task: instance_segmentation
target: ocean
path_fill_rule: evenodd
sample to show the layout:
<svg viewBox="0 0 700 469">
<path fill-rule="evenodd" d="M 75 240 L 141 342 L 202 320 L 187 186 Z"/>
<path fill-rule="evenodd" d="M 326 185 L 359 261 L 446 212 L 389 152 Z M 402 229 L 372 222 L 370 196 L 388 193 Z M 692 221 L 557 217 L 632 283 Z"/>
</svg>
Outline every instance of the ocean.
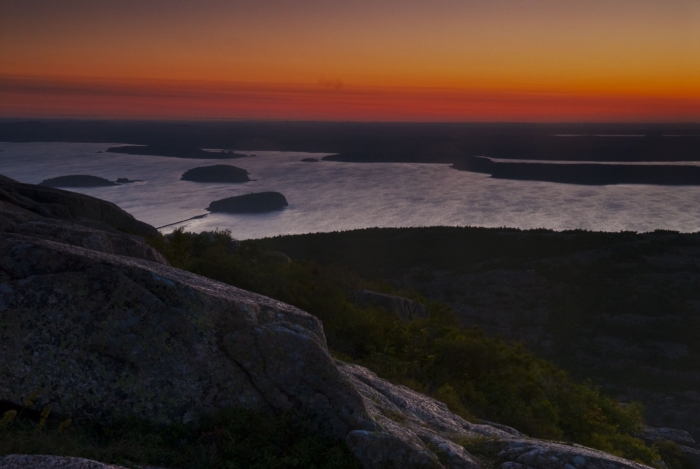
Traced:
<svg viewBox="0 0 700 469">
<path fill-rule="evenodd" d="M 46 178 L 74 174 L 88 174 L 114 180 L 120 177 L 144 181 L 111 187 L 69 189 L 113 202 L 139 219 L 168 232 L 180 227 L 190 231 L 228 229 L 235 239 L 253 239 L 278 235 L 336 231 L 374 227 L 462 226 L 536 228 L 559 230 L 581 229 L 601 231 L 630 231 L 645 232 L 659 229 L 693 232 L 700 231 L 700 186 L 615 185 L 589 186 L 541 182 L 494 179 L 485 174 L 454 170 L 446 164 L 389 163 L 301 162 L 301 158 L 320 158 L 329 154 L 272 151 L 238 152 L 257 156 L 230 160 L 199 160 L 100 152 L 119 143 L 0 143 L 0 173 L 21 182 L 37 184 Z M 285 210 L 263 214 L 209 214 L 202 218 L 183 221 L 204 214 L 210 202 L 227 197 L 261 191 L 278 191 L 285 195 L 290 205 Z M 230 164 L 248 170 L 253 181 L 239 184 L 199 183 L 179 180 L 183 172 L 192 168 L 215 164 Z"/>
</svg>

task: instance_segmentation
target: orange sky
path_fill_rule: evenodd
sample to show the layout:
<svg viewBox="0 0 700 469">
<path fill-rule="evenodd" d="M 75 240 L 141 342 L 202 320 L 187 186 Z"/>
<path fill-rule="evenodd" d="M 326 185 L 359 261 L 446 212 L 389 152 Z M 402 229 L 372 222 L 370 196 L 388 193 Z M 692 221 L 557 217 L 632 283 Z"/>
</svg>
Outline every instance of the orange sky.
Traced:
<svg viewBox="0 0 700 469">
<path fill-rule="evenodd" d="M 433 0 L 337 1 L 225 0 L 61 0 L 0 0 L 0 117 L 251 118 L 362 120 L 537 121 L 700 121 L 700 3 L 695 0 L 576 0 Z"/>
</svg>

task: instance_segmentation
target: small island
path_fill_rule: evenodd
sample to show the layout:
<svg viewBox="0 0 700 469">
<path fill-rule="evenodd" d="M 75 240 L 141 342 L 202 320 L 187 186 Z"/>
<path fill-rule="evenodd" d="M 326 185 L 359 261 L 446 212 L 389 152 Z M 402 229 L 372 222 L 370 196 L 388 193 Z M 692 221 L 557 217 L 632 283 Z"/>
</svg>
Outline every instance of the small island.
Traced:
<svg viewBox="0 0 700 469">
<path fill-rule="evenodd" d="M 187 171 L 182 175 L 181 180 L 200 182 L 229 183 L 238 183 L 247 182 L 251 180 L 248 176 L 247 170 L 230 165 L 213 165 L 209 166 L 193 168 Z"/>
<path fill-rule="evenodd" d="M 211 202 L 207 209 L 211 212 L 240 213 L 260 213 L 281 210 L 288 206 L 286 198 L 280 192 L 260 192 L 231 197 Z"/>
<path fill-rule="evenodd" d="M 87 187 L 93 187 L 116 186 L 116 183 L 100 177 L 88 175 L 69 175 L 65 176 L 62 176 L 46 179 L 38 185 L 58 188 L 65 187 L 72 188 Z"/>
<path fill-rule="evenodd" d="M 316 158 L 304 158 L 299 161 L 303 162 L 319 162 L 320 160 Z"/>
<path fill-rule="evenodd" d="M 159 144 L 157 145 L 128 145 L 108 148 L 106 152 L 127 154 L 134 155 L 144 155 L 196 159 L 232 159 L 248 157 L 248 155 L 235 153 L 231 151 L 222 150 L 218 151 L 207 151 L 200 148 L 186 145 L 168 144 Z"/>
</svg>

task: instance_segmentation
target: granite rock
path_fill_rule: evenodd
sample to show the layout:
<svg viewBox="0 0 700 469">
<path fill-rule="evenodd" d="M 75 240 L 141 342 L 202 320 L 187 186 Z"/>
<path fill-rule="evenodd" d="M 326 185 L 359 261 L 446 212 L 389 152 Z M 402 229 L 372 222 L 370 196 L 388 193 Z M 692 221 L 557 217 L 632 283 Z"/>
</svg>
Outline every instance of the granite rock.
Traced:
<svg viewBox="0 0 700 469">
<path fill-rule="evenodd" d="M 55 414 L 104 423 L 134 416 L 160 423 L 197 421 L 201 416 L 227 408 L 246 408 L 269 412 L 296 411 L 313 421 L 318 432 L 342 439 L 353 429 L 375 429 L 358 392 L 339 371 L 327 351 L 322 327 L 317 318 L 288 305 L 154 262 L 111 254 L 16 234 L 7 234 L 0 241 L 0 355 L 4 359 L 0 371 L 0 399 L 17 404 L 37 392 L 36 407 L 52 404 Z"/>
</svg>

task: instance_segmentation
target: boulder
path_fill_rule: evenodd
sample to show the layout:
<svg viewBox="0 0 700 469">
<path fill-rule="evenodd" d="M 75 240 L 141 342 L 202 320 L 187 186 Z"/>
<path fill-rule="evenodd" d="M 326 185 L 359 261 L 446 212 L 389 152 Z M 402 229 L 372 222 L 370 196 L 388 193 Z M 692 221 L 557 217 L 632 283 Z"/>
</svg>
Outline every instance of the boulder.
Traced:
<svg viewBox="0 0 700 469">
<path fill-rule="evenodd" d="M 657 443 L 661 441 L 670 441 L 679 445 L 690 447 L 695 447 L 696 443 L 691 434 L 684 430 L 668 428 L 659 428 L 647 426 L 639 436 L 641 439 L 650 444 Z"/>
<path fill-rule="evenodd" d="M 320 433 L 343 439 L 350 430 L 375 428 L 356 389 L 339 371 L 328 354 L 321 324 L 316 318 L 294 307 L 160 264 L 16 234 L 8 234 L 0 240 L 0 352 L 0 400 L 17 403 L 38 392 L 37 408 L 52 404 L 55 414 L 104 423 L 135 417 L 162 423 L 197 421 L 200 417 L 227 408 L 248 408 L 270 413 L 295 411 L 313 421 Z"/>
<path fill-rule="evenodd" d="M 62 176 L 46 179 L 39 184 L 40 186 L 55 187 L 73 188 L 88 187 L 116 186 L 117 184 L 106 179 L 100 177 L 88 175 L 69 175 L 67 176 Z"/>
<path fill-rule="evenodd" d="M 288 206 L 287 200 L 281 193 L 275 192 L 260 192 L 231 197 L 212 202 L 207 209 L 211 212 L 242 213 L 259 213 L 280 210 Z"/>
<path fill-rule="evenodd" d="M 60 218 L 38 215 L 37 211 L 51 214 L 50 209 L 52 205 L 37 203 L 31 200 L 16 196 L 0 200 L 0 232 L 20 234 L 37 238 L 45 239 L 113 254 L 124 255 L 160 263 L 167 264 L 165 258 L 157 251 L 147 244 L 141 236 L 121 232 L 106 222 L 81 217 L 75 218 Z M 107 218 L 108 221 L 113 219 L 130 221 L 127 213 L 117 209 L 115 216 Z M 156 231 L 152 227 L 133 220 L 136 228 L 140 228 L 142 232 Z M 36 210 L 31 211 L 14 204 L 19 203 Z M 107 205 L 106 210 L 113 208 Z M 93 199 L 99 204 L 99 200 Z M 11 200 L 16 203 L 7 202 Z"/>
<path fill-rule="evenodd" d="M 370 290 L 361 290 L 354 293 L 354 300 L 357 305 L 361 307 L 366 307 L 371 306 L 384 308 L 389 311 L 394 313 L 401 319 L 406 321 L 416 319 L 425 319 L 429 318 L 429 312 L 426 306 L 419 302 L 403 297 L 375 292 Z"/>
<path fill-rule="evenodd" d="M 190 169 L 182 175 L 181 180 L 200 182 L 227 183 L 238 183 L 250 181 L 247 170 L 230 165 L 213 165 L 211 166 L 199 167 Z"/>
<path fill-rule="evenodd" d="M 38 238 L 50 240 L 107 253 L 121 255 L 143 259 L 167 265 L 167 260 L 156 250 L 150 246 L 139 236 L 126 234 L 116 231 L 107 231 L 69 222 L 38 217 L 37 219 L 23 223 L 17 224 L 13 227 L 12 232 Z"/>
</svg>

